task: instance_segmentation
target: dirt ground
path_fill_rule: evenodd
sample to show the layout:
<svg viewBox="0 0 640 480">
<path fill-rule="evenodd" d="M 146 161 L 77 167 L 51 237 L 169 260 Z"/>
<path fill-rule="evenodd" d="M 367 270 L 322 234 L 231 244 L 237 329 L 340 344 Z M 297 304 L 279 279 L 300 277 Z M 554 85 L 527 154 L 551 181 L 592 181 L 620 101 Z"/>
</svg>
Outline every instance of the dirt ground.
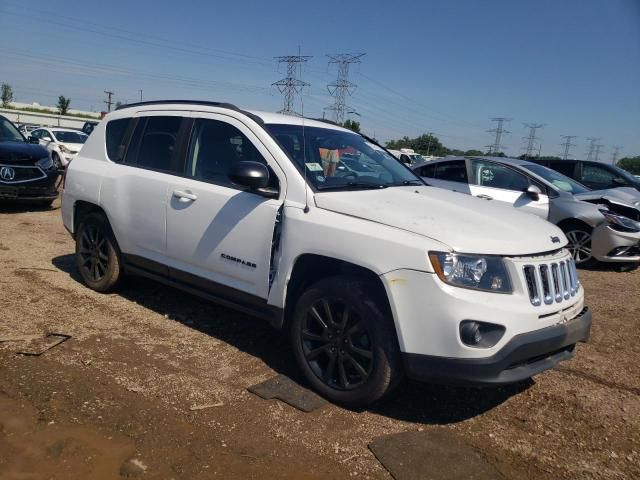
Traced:
<svg viewBox="0 0 640 480">
<path fill-rule="evenodd" d="M 369 410 L 351 411 L 330 405 L 306 414 L 276 400 L 263 400 L 246 391 L 247 387 L 282 373 L 298 380 L 285 337 L 261 322 L 144 279 L 131 278 L 118 294 L 102 295 L 83 287 L 75 271 L 72 240 L 63 228 L 56 202 L 53 209 L 0 208 L 0 337 L 59 332 L 73 337 L 40 356 L 16 355 L 26 342 L 0 342 L 0 479 L 107 479 L 123 477 L 193 479 L 216 478 L 391 478 L 366 447 L 373 438 L 396 432 L 445 429 L 476 449 L 507 479 L 640 479 L 640 271 L 622 272 L 606 269 L 579 272 L 595 317 L 591 342 L 578 346 L 575 358 L 527 382 L 505 388 L 479 390 L 404 383 L 394 395 Z"/>
</svg>

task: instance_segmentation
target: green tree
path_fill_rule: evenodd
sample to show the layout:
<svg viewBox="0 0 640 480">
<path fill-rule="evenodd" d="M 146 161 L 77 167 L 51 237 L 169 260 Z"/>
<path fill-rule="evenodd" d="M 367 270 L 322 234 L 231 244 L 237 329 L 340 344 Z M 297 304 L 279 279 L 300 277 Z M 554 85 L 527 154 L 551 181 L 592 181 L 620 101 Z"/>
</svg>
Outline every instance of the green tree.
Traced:
<svg viewBox="0 0 640 480">
<path fill-rule="evenodd" d="M 449 150 L 444 146 L 436 136 L 427 134 L 424 134 L 412 139 L 406 136 L 398 140 L 392 140 L 386 143 L 387 148 L 392 149 L 410 148 L 419 153 L 425 155 L 445 156 L 445 155 L 449 154 Z"/>
<path fill-rule="evenodd" d="M 10 106 L 10 104 L 13 100 L 14 97 L 12 87 L 8 84 L 3 82 L 0 88 L 1 92 L 0 96 L 1 96 L 2 107 L 6 108 Z"/>
<path fill-rule="evenodd" d="M 483 152 L 479 150 L 473 149 L 471 149 L 464 152 L 465 157 L 466 156 L 482 156 L 483 154 Z"/>
<path fill-rule="evenodd" d="M 61 95 L 58 99 L 58 103 L 57 106 L 58 110 L 61 115 L 66 115 L 69 109 L 70 104 L 71 100 Z"/>
<path fill-rule="evenodd" d="M 350 119 L 348 119 L 344 121 L 343 126 L 346 128 L 351 130 L 355 132 L 360 132 L 360 122 L 355 121 Z"/>
<path fill-rule="evenodd" d="M 617 161 L 617 166 L 626 170 L 635 175 L 640 175 L 640 156 L 633 157 L 628 157 L 622 158 L 618 163 Z"/>
<path fill-rule="evenodd" d="M 123 102 L 121 101 L 117 101 L 115 104 L 116 109 L 120 108 L 123 104 Z"/>
</svg>

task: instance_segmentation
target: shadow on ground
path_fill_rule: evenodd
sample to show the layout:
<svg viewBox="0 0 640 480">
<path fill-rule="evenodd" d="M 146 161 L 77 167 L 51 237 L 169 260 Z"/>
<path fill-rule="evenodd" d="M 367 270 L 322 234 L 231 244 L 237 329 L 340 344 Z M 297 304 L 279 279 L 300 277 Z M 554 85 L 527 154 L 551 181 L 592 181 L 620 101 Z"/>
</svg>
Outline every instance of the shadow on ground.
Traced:
<svg viewBox="0 0 640 480">
<path fill-rule="evenodd" d="M 35 203 L 28 203 L 0 202 L 0 214 L 15 214 L 33 212 L 41 212 L 60 209 L 55 202 L 53 206 L 39 204 Z"/>
<path fill-rule="evenodd" d="M 262 359 L 271 369 L 292 379 L 301 384 L 307 385 L 295 365 L 285 333 L 272 328 L 264 321 L 227 309 L 154 281 L 139 277 L 128 277 L 117 294 L 148 309 L 229 344 L 251 355 Z M 374 413 L 406 421 L 430 424 L 446 424 L 459 422 L 479 415 L 499 405 L 511 397 L 529 388 L 534 383 L 530 380 L 508 386 L 489 388 L 472 388 L 435 385 L 404 381 L 393 394 L 369 409 Z M 74 255 L 69 254 L 53 258 L 51 263 L 76 281 L 81 283 L 81 278 L 76 268 Z"/>
</svg>

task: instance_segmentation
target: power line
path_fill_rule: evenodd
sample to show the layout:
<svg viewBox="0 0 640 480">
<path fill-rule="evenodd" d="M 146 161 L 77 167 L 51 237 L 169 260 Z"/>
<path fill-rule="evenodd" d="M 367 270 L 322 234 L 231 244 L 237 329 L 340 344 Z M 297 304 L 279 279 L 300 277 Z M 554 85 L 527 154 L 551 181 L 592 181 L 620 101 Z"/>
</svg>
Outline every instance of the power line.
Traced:
<svg viewBox="0 0 640 480">
<path fill-rule="evenodd" d="M 301 93 L 302 89 L 310 84 L 297 78 L 297 70 L 300 70 L 303 63 L 307 62 L 310 56 L 292 55 L 287 56 L 281 56 L 275 57 L 279 64 L 287 63 L 287 76 L 279 81 L 272 83 L 273 86 L 277 87 L 278 91 L 284 95 L 284 104 L 283 109 L 278 112 L 280 113 L 294 115 L 300 115 L 294 110 L 295 94 Z"/>
<path fill-rule="evenodd" d="M 489 149 L 489 153 L 495 155 L 501 153 L 504 146 L 501 143 L 502 136 L 511 132 L 503 128 L 504 122 L 508 122 L 512 120 L 511 118 L 501 117 L 496 117 L 491 119 L 492 122 L 497 122 L 497 127 L 487 131 L 490 133 L 495 133 L 495 137 L 493 145 L 488 145 Z"/>
<path fill-rule="evenodd" d="M 334 120 L 341 125 L 344 121 L 345 112 L 347 108 L 346 103 L 346 95 L 351 96 L 357 86 L 348 80 L 349 70 L 350 65 L 361 62 L 360 58 L 366 53 L 360 53 L 354 54 L 345 53 L 341 54 L 327 55 L 329 59 L 329 65 L 334 64 L 338 64 L 338 70 L 337 81 L 326 86 L 330 95 L 334 97 L 334 104 L 325 109 L 334 111 Z M 353 109 L 348 109 L 354 112 Z"/>
<path fill-rule="evenodd" d="M 586 159 L 590 161 L 593 160 L 594 155 L 596 148 L 596 144 L 600 139 L 596 137 L 587 137 L 588 142 L 589 141 L 587 157 Z"/>
<path fill-rule="evenodd" d="M 106 111 L 111 112 L 111 105 L 113 104 L 112 97 L 114 94 L 114 92 L 105 90 L 104 92 L 107 96 L 108 97 L 107 100 L 104 101 L 105 104 L 107 104 L 108 110 Z"/>
<path fill-rule="evenodd" d="M 620 150 L 624 147 L 620 146 L 615 146 L 613 147 L 612 160 L 612 165 L 614 165 L 614 167 L 617 163 Z"/>
<path fill-rule="evenodd" d="M 524 126 L 530 129 L 529 135 L 527 137 L 523 137 L 524 140 L 527 140 L 527 144 L 525 148 L 525 158 L 532 158 L 535 145 L 535 141 L 539 139 L 535 135 L 537 130 L 545 126 L 545 124 L 535 124 L 523 123 Z"/>
<path fill-rule="evenodd" d="M 578 137 L 574 135 L 562 135 L 561 137 L 566 140 L 560 145 L 564 146 L 564 151 L 562 156 L 563 160 L 568 160 L 570 156 L 569 152 L 570 148 L 571 147 L 576 145 L 570 141 L 574 138 Z"/>
</svg>

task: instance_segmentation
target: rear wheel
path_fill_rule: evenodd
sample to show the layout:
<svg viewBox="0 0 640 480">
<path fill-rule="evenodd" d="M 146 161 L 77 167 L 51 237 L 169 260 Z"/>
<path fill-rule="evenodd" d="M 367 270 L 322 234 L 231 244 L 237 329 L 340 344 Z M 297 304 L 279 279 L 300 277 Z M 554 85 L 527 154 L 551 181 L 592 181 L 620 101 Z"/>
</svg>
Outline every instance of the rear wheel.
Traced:
<svg viewBox="0 0 640 480">
<path fill-rule="evenodd" d="M 104 215 L 97 213 L 91 213 L 81 219 L 76 236 L 76 262 L 80 273 L 84 281 L 90 288 L 99 292 L 108 292 L 114 290 L 123 277 L 119 250 L 108 222 Z"/>
<path fill-rule="evenodd" d="M 371 285 L 357 277 L 331 277 L 318 282 L 305 291 L 297 303 L 291 326 L 291 338 L 294 355 L 299 366 L 312 387 L 330 401 L 350 407 L 364 406 L 378 400 L 394 387 L 401 376 L 400 356 L 394 326 L 386 305 L 377 298 Z"/>
<path fill-rule="evenodd" d="M 576 265 L 580 265 L 585 266 L 593 264 L 595 261 L 592 256 L 591 246 L 592 234 L 592 229 L 585 226 L 577 225 L 572 225 L 565 228 L 564 231 L 566 236 L 569 241 L 568 247 L 575 261 Z"/>
</svg>

